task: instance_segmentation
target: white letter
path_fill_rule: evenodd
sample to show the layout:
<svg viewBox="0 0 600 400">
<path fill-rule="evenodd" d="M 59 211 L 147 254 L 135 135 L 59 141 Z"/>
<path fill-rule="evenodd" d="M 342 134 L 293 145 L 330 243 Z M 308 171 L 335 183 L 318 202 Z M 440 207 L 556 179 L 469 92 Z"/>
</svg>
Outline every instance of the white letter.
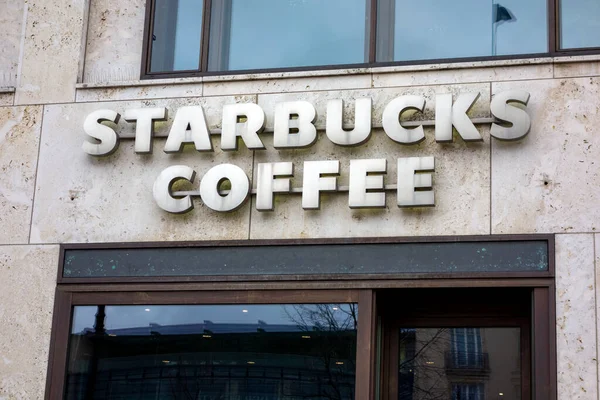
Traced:
<svg viewBox="0 0 600 400">
<path fill-rule="evenodd" d="M 310 146 L 316 141 L 317 137 L 316 129 L 312 122 L 316 119 L 316 111 L 311 103 L 304 101 L 298 101 L 294 102 L 286 102 L 275 105 L 274 128 L 274 137 L 273 142 L 275 148 L 301 148 Z M 293 134 L 291 130 L 297 131 Z"/>
<path fill-rule="evenodd" d="M 304 161 L 303 185 L 302 204 L 303 209 L 319 209 L 320 205 L 320 192 L 327 191 L 337 191 L 337 180 L 336 176 L 324 177 L 321 175 L 339 175 L 339 160 L 332 160 L 330 161 Z"/>
<path fill-rule="evenodd" d="M 350 146 L 359 145 L 365 142 L 369 139 L 371 132 L 372 98 L 355 99 L 355 116 L 354 129 L 347 131 L 343 129 L 343 99 L 330 100 L 327 105 L 326 126 L 326 134 L 331 141 L 336 144 L 342 146 Z"/>
<path fill-rule="evenodd" d="M 186 106 L 178 109 L 166 142 L 164 150 L 165 153 L 181 152 L 185 143 L 194 143 L 195 147 L 197 151 L 212 151 L 212 144 L 210 140 L 210 135 L 205 118 L 203 110 L 201 106 Z"/>
<path fill-rule="evenodd" d="M 230 164 L 221 164 L 210 169 L 203 177 L 200 186 L 200 195 L 205 205 L 213 210 L 222 212 L 233 211 L 242 206 L 248 196 L 250 187 L 248 178 L 244 171 L 238 166 Z M 231 183 L 231 188 L 228 194 L 222 195 L 219 191 L 221 183 L 227 180 Z"/>
<path fill-rule="evenodd" d="M 178 165 L 169 167 L 162 171 L 156 180 L 153 187 L 153 196 L 156 202 L 162 209 L 171 213 L 184 213 L 193 209 L 193 204 L 189 195 L 187 195 L 181 198 L 173 198 L 171 192 L 172 185 L 178 180 L 185 179 L 192 182 L 195 176 L 195 171 L 187 166 L 181 165 Z"/>
<path fill-rule="evenodd" d="M 350 160 L 349 208 L 384 207 L 386 202 L 384 188 L 383 175 L 367 175 L 372 172 L 381 173 L 386 173 L 386 159 L 370 159 L 366 160 Z M 367 192 L 367 190 L 378 190 L 378 192 Z"/>
<path fill-rule="evenodd" d="M 434 157 L 410 157 L 408 158 L 398 158 L 398 164 L 397 175 L 398 179 L 397 190 L 397 201 L 399 207 L 431 206 L 435 206 L 434 193 L 432 189 L 432 174 L 414 174 L 417 172 L 433 172 L 435 166 L 434 161 Z M 428 191 L 414 191 L 417 189 L 428 189 Z"/>
<path fill-rule="evenodd" d="M 273 211 L 273 193 L 290 193 L 290 181 L 289 177 L 293 176 L 293 166 L 292 162 L 281 162 L 277 163 L 258 163 L 256 205 L 257 211 Z"/>
<path fill-rule="evenodd" d="M 118 148 L 119 138 L 115 131 L 108 126 L 101 124 L 106 121 L 117 123 L 119 119 L 120 115 L 112 110 L 102 109 L 90 113 L 85 120 L 83 128 L 85 133 L 88 135 L 82 145 L 83 151 L 90 155 L 99 156 L 106 156 L 111 154 Z M 99 143 L 93 141 L 95 138 Z"/>
<path fill-rule="evenodd" d="M 223 106 L 221 145 L 222 150 L 238 150 L 238 137 L 241 137 L 248 149 L 266 149 L 257 134 L 263 131 L 265 122 L 265 113 L 259 105 L 252 103 L 244 104 L 232 104 Z M 247 121 L 239 122 L 239 117 L 245 117 Z"/>
<path fill-rule="evenodd" d="M 135 153 L 152 153 L 153 120 L 166 120 L 167 114 L 166 108 L 162 107 L 160 108 L 150 108 L 130 109 L 125 111 L 124 118 L 128 123 L 136 122 L 135 145 Z"/>
<path fill-rule="evenodd" d="M 520 90 L 512 90 L 499 93 L 493 96 L 490 106 L 492 115 L 502 122 L 512 124 L 510 127 L 504 127 L 496 123 L 492 123 L 490 135 L 497 139 L 507 141 L 512 141 L 524 138 L 529 132 L 531 125 L 531 121 L 528 112 L 509 103 L 514 102 L 519 103 L 525 106 L 528 104 L 530 93 Z"/>
<path fill-rule="evenodd" d="M 460 94 L 453 106 L 452 101 L 452 94 L 436 94 L 435 132 L 436 142 L 453 142 L 453 126 L 464 141 L 469 142 L 483 141 L 483 139 L 474 125 L 466 113 L 469 111 L 480 95 L 479 93 L 468 93 L 464 94 Z"/>
<path fill-rule="evenodd" d="M 400 123 L 399 119 L 405 111 L 412 110 L 423 112 L 425 105 L 425 99 L 420 96 L 409 95 L 411 96 L 403 96 L 396 98 L 389 103 L 384 110 L 382 118 L 382 122 L 385 133 L 393 140 L 402 144 L 417 144 L 423 141 L 425 138 L 423 127 L 419 126 L 412 129 L 404 128 Z"/>
</svg>

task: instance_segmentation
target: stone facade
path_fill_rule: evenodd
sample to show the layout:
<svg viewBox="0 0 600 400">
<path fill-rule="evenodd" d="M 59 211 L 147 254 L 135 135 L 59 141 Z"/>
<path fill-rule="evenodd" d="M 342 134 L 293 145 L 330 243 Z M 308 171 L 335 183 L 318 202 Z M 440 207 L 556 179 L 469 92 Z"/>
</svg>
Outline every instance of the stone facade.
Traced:
<svg viewBox="0 0 600 400">
<path fill-rule="evenodd" d="M 600 167 L 600 57 L 590 56 L 376 68 L 139 81 L 145 1 L 75 0 L 70 2 L 2 0 L 8 11 L 0 19 L 0 211 L 0 399 L 43 399 L 58 256 L 58 243 L 255 239 L 556 233 L 558 386 L 559 400 L 598 399 L 598 291 L 596 266 L 600 261 Z M 436 144 L 432 128 L 425 128 L 426 141 L 407 147 L 390 141 L 380 129 L 374 129 L 371 139 L 359 147 L 343 148 L 330 143 L 321 132 L 316 145 L 304 150 L 275 151 L 269 134 L 264 135 L 265 151 L 252 151 L 242 146 L 237 152 L 220 151 L 218 136 L 213 136 L 214 153 L 204 154 L 188 149 L 179 155 L 163 153 L 164 139 L 154 139 L 154 155 L 134 154 L 132 141 L 123 141 L 113 156 L 93 159 L 81 150 L 83 120 L 89 112 L 105 107 L 123 113 L 127 108 L 158 106 L 172 110 L 185 105 L 203 105 L 210 128 L 219 129 L 222 105 L 253 102 L 265 108 L 268 128 L 273 126 L 273 104 L 287 100 L 307 100 L 316 106 L 319 124 L 323 125 L 327 99 L 343 98 L 349 106 L 356 97 L 373 97 L 373 124 L 380 125 L 383 106 L 397 95 L 420 94 L 428 99 L 424 119 L 432 119 L 436 93 L 478 92 L 482 95 L 469 114 L 473 118 L 488 118 L 491 95 L 513 88 L 529 90 L 532 130 L 524 140 L 508 143 L 490 140 L 489 125 L 478 125 L 484 142 L 466 143 L 456 136 L 453 144 Z M 195 210 L 179 216 L 163 212 L 152 199 L 152 185 L 161 170 L 172 164 L 189 165 L 201 176 L 213 165 L 229 162 L 243 168 L 255 189 L 257 163 L 282 160 L 295 162 L 294 188 L 302 185 L 302 160 L 341 160 L 340 185 L 347 185 L 349 159 L 386 157 L 389 168 L 386 183 L 395 183 L 395 159 L 410 156 L 436 156 L 436 208 L 412 210 L 398 209 L 393 192 L 387 195 L 387 207 L 377 210 L 351 210 L 345 193 L 324 194 L 320 211 L 303 211 L 299 195 L 276 196 L 274 212 L 258 212 L 252 200 L 233 213 L 215 213 L 195 198 Z M 119 122 L 119 133 L 133 133 L 135 125 Z M 167 133 L 170 123 L 158 123 L 156 133 Z M 352 120 L 351 108 L 346 107 L 346 120 Z"/>
</svg>

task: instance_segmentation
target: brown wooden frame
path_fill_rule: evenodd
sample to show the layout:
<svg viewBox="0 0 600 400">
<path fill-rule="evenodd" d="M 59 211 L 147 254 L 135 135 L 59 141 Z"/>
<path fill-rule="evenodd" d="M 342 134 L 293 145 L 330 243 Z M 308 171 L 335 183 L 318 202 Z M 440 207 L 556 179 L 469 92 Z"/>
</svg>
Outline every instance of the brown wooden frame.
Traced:
<svg viewBox="0 0 600 400">
<path fill-rule="evenodd" d="M 60 399 L 63 395 L 72 307 L 76 305 L 173 304 L 237 304 L 358 302 L 359 314 L 357 346 L 356 399 L 374 400 L 376 383 L 377 313 L 377 294 L 384 289 L 421 288 L 530 288 L 532 292 L 532 313 L 531 322 L 533 343 L 532 354 L 532 400 L 556 400 L 556 349 L 554 275 L 554 235 L 502 235 L 496 236 L 421 237 L 401 238 L 371 238 L 212 242 L 175 242 L 84 244 L 65 244 L 61 246 L 46 387 L 46 399 Z M 152 247 L 265 246 L 341 243 L 369 243 L 499 241 L 544 240 L 548 242 L 549 270 L 541 272 L 511 273 L 414 274 L 354 276 L 346 280 L 343 276 L 320 275 L 306 276 L 212 277 L 206 280 L 201 277 L 105 278 L 62 278 L 62 270 L 65 250 L 72 249 Z"/>
<path fill-rule="evenodd" d="M 550 256 L 548 271 L 445 273 L 350 274 L 250 275 L 140 277 L 103 277 L 65 278 L 62 274 L 62 267 L 58 268 L 57 280 L 58 284 L 74 284 L 81 283 L 90 284 L 113 283 L 142 283 L 211 282 L 222 289 L 239 287 L 234 282 L 244 282 L 244 286 L 259 289 L 273 287 L 304 288 L 306 283 L 310 281 L 309 288 L 356 288 L 357 282 L 363 282 L 359 287 L 377 288 L 396 287 L 395 280 L 405 281 L 405 287 L 412 287 L 411 280 L 430 280 L 438 282 L 463 278 L 473 279 L 532 278 L 536 279 L 554 277 L 555 271 L 554 259 Z M 533 235 L 437 236 L 349 238 L 259 240 L 205 241 L 171 242 L 155 242 L 77 243 L 60 245 L 59 265 L 63 266 L 65 251 L 73 249 L 126 249 L 145 248 L 232 247 L 308 245 L 320 245 L 329 244 L 333 245 L 372 244 L 427 243 L 522 241 L 546 241 L 548 245 L 548 255 L 554 254 L 554 235 L 544 234 Z M 324 281 L 328 281 L 326 285 L 321 287 L 311 285 Z M 293 282 L 291 287 L 286 282 Z M 363 283 L 370 280 L 369 284 Z"/>
<path fill-rule="evenodd" d="M 368 61 L 364 63 L 348 64 L 321 65 L 301 67 L 271 68 L 247 70 L 213 71 L 208 71 L 208 54 L 210 26 L 210 16 L 212 0 L 204 0 L 203 11 L 203 22 L 199 68 L 195 70 L 156 72 L 151 72 L 150 67 L 152 41 L 150 40 L 153 29 L 154 19 L 154 0 L 146 0 L 146 8 L 140 79 L 154 79 L 178 77 L 192 77 L 241 74 L 252 74 L 272 72 L 283 72 L 359 68 L 369 68 L 382 66 L 421 65 L 454 62 L 464 62 L 498 60 L 549 57 L 596 54 L 600 53 L 600 48 L 561 49 L 560 42 L 559 0 L 547 0 L 547 35 L 548 51 L 540 53 L 511 55 L 451 58 L 408 61 L 376 62 L 377 33 L 377 0 L 366 0 L 368 23 L 366 27 L 367 36 L 365 53 Z"/>
<path fill-rule="evenodd" d="M 381 400 L 393 400 L 398 398 L 398 377 L 397 373 L 398 357 L 398 336 L 400 328 L 441 328 L 464 327 L 518 327 L 520 331 L 521 387 L 521 400 L 532 400 L 531 375 L 532 364 L 531 331 L 533 318 L 530 314 L 530 308 L 524 309 L 516 309 L 514 304 L 501 310 L 487 310 L 487 301 L 496 302 L 493 306 L 498 307 L 497 299 L 493 299 L 495 294 L 478 293 L 480 301 L 486 308 L 485 313 L 480 309 L 484 306 L 477 305 L 475 310 L 461 311 L 467 304 L 459 302 L 451 307 L 453 313 L 440 316 L 440 311 L 435 309 L 436 304 L 441 304 L 438 297 L 428 294 L 426 298 L 415 299 L 418 304 L 428 303 L 424 306 L 429 312 L 434 310 L 434 314 L 422 315 L 422 311 L 409 312 L 407 317 L 403 315 L 399 318 L 389 314 L 389 309 L 381 310 L 380 314 L 385 323 L 383 328 L 381 346 L 383 350 L 382 366 L 383 370 L 380 379 L 382 387 L 386 383 Z M 388 294 L 382 301 L 388 306 L 395 297 Z M 521 291 L 521 303 L 532 303 L 531 298 L 524 298 L 525 292 Z"/>
</svg>

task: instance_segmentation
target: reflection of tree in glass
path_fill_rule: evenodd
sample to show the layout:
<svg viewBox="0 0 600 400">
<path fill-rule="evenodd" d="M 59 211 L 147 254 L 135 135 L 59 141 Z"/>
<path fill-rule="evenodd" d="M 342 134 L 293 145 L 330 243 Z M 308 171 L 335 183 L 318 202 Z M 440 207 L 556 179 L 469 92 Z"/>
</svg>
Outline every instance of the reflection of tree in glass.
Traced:
<svg viewBox="0 0 600 400">
<path fill-rule="evenodd" d="M 445 354 L 450 348 L 450 337 L 448 329 L 444 328 L 432 329 L 422 329 L 404 328 L 400 330 L 399 345 L 399 400 L 448 400 L 448 387 L 445 366 Z"/>
<path fill-rule="evenodd" d="M 356 304 L 318 304 L 316 305 L 296 305 L 284 307 L 284 312 L 289 320 L 297 326 L 299 330 L 306 333 L 305 337 L 311 340 L 311 353 L 319 365 L 312 366 L 322 372 L 321 380 L 324 384 L 307 386 L 308 391 L 302 394 L 304 399 L 318 399 L 347 400 L 354 399 L 354 384 L 356 365 L 355 355 L 356 351 L 356 334 L 358 322 L 358 310 Z M 353 340 L 345 340 L 349 335 Z"/>
</svg>

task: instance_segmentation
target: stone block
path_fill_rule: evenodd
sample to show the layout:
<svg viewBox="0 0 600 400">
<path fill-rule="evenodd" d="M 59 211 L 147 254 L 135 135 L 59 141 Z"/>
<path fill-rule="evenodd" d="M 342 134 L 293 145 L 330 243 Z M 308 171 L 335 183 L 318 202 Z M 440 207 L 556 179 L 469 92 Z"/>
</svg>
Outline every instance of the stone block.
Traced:
<svg viewBox="0 0 600 400">
<path fill-rule="evenodd" d="M 111 101 L 128 100 L 147 99 L 191 97 L 197 97 L 202 96 L 202 85 L 201 81 L 196 83 L 169 83 L 160 85 L 150 84 L 146 80 L 145 83 L 121 85 L 115 84 L 108 85 L 104 87 L 77 87 L 76 102 Z"/>
<path fill-rule="evenodd" d="M 0 177 L 0 236 L 0 244 L 13 243 L 28 244 L 37 162 L 38 150 L 42 120 L 42 106 L 28 106 L 26 107 L 0 107 L 0 166 L 2 173 Z"/>
<path fill-rule="evenodd" d="M 125 2 L 115 0 L 91 0 L 90 5 L 83 83 L 130 81 L 138 79 L 140 75 L 143 41 L 143 34 L 145 19 L 145 0 L 137 0 Z"/>
<path fill-rule="evenodd" d="M 258 103 L 265 111 L 267 115 L 267 128 L 273 129 L 273 112 L 275 105 L 282 102 L 304 100 L 313 104 L 317 112 L 316 125 L 324 127 L 326 122 L 327 101 L 334 99 L 344 99 L 344 111 L 343 118 L 344 124 L 353 124 L 355 114 L 354 109 L 354 100 L 360 98 L 371 98 L 373 103 L 372 118 L 372 127 L 382 127 L 382 117 L 385 106 L 394 98 L 405 95 L 417 95 L 422 96 L 427 100 L 424 113 L 418 113 L 406 119 L 425 120 L 435 120 L 435 95 L 443 93 L 453 93 L 455 100 L 458 94 L 472 92 L 480 93 L 480 97 L 469 112 L 470 118 L 481 118 L 490 116 L 490 85 L 486 83 L 480 84 L 452 85 L 427 86 L 398 88 L 343 90 L 277 94 L 258 94 Z"/>
<path fill-rule="evenodd" d="M 65 2 L 58 2 L 51 0 L 36 0 L 26 4 L 27 17 L 25 31 L 25 37 L 20 79 L 17 87 L 15 105 L 68 102 L 74 101 L 75 95 L 75 86 L 78 77 L 84 29 L 83 19 L 86 12 L 86 0 L 76 0 Z"/>
<path fill-rule="evenodd" d="M 15 85 L 17 78 L 19 59 L 21 46 L 23 17 L 25 0 L 0 0 L 0 10 L 3 10 L 0 14 L 0 87 Z M 2 105 L 2 95 L 0 92 L 0 105 Z"/>
<path fill-rule="evenodd" d="M 167 155 L 163 151 L 165 139 L 154 139 L 154 154 L 136 154 L 133 150 L 133 141 L 122 141 L 117 151 L 111 156 L 98 158 L 85 154 L 81 148 L 84 138 L 82 126 L 85 117 L 92 111 L 106 107 L 120 112 L 137 107 L 167 107 L 170 111 L 169 122 L 156 123 L 156 134 L 167 134 L 176 109 L 182 105 L 203 104 L 209 127 L 217 128 L 221 127 L 221 111 L 224 104 L 255 101 L 255 97 L 243 96 L 169 100 L 149 100 L 132 102 L 92 103 L 46 106 L 40 154 L 40 171 L 37 182 L 31 241 L 38 243 L 77 242 L 200 240 L 246 239 L 248 235 L 249 204 L 232 213 L 219 213 L 205 207 L 197 197 L 194 201 L 195 209 L 187 214 L 170 214 L 160 209 L 153 198 L 152 191 L 154 182 L 162 170 L 171 165 L 186 165 L 198 172 L 194 184 L 178 190 L 198 190 L 198 181 L 213 165 L 229 162 L 242 168 L 251 179 L 253 153 L 244 148 L 234 152 L 222 152 L 218 135 L 213 138 L 214 152 L 200 153 L 186 146 L 183 153 Z M 125 134 L 134 132 L 135 126 L 120 120 L 116 131 Z"/>
<path fill-rule="evenodd" d="M 493 93 L 511 89 L 526 89 L 531 95 L 528 108 L 531 119 L 531 131 L 527 137 L 517 142 L 492 141 L 492 234 L 515 233 L 592 232 L 600 229 L 600 162 L 597 156 L 600 145 L 600 136 L 596 128 L 600 123 L 599 103 L 600 91 L 600 78 L 576 78 L 561 80 L 541 80 L 492 84 Z"/>
<path fill-rule="evenodd" d="M 301 92 L 321 90 L 363 89 L 371 87 L 371 75 L 367 73 L 353 74 L 349 70 L 337 76 L 301 76 L 303 75 L 283 77 L 276 74 L 256 75 L 224 76 L 204 77 L 204 96 L 212 96 L 250 94 Z"/>
<path fill-rule="evenodd" d="M 0 294 L 0 399 L 43 399 L 44 395 L 51 331 L 54 296 L 56 284 L 58 257 L 58 246 L 2 246 L 0 253 L 0 280 L 2 287 Z"/>
<path fill-rule="evenodd" d="M 348 186 L 349 159 L 385 158 L 387 162 L 387 174 L 384 179 L 385 185 L 396 184 L 397 158 L 402 157 L 414 157 L 435 156 L 436 170 L 433 174 L 433 183 L 436 199 L 436 206 L 432 208 L 401 209 L 397 205 L 396 191 L 386 193 L 386 207 L 381 209 L 349 209 L 347 192 L 321 194 L 321 210 L 302 210 L 301 194 L 279 194 L 275 196 L 274 211 L 257 211 L 253 202 L 250 239 L 398 236 L 445 235 L 480 235 L 489 233 L 489 162 L 490 148 L 488 127 L 479 127 L 485 142 L 481 143 L 466 143 L 459 139 L 451 144 L 436 144 L 432 129 L 425 129 L 426 140 L 418 145 L 404 146 L 389 139 L 381 129 L 375 130 L 367 143 L 357 147 L 345 148 L 332 144 L 322 132 L 315 146 L 307 149 L 276 152 L 270 150 L 256 151 L 254 170 L 259 162 L 293 161 L 295 168 L 291 187 L 302 187 L 303 162 L 313 160 L 340 160 L 341 173 L 338 182 L 339 186 Z M 269 141 L 266 149 L 272 149 Z"/>
<path fill-rule="evenodd" d="M 562 62 L 556 62 L 554 68 L 554 77 L 557 78 L 582 77 L 593 76 L 600 76 L 600 60 L 581 60 L 580 61 Z"/>
<path fill-rule="evenodd" d="M 558 377 L 558 400 L 596 399 L 598 395 L 596 316 L 596 295 L 594 259 L 594 234 L 565 234 L 556 236 L 556 304 Z"/>
<path fill-rule="evenodd" d="M 393 72 L 383 72 L 379 73 L 376 69 L 373 74 L 373 87 L 389 87 L 404 86 L 427 85 L 456 84 L 506 81 L 549 78 L 553 78 L 553 67 L 551 63 L 539 64 L 509 65 L 501 65 L 481 67 L 474 63 L 471 67 L 456 68 L 451 65 L 444 65 L 438 68 L 434 65 L 428 70 L 407 71 Z"/>
</svg>

